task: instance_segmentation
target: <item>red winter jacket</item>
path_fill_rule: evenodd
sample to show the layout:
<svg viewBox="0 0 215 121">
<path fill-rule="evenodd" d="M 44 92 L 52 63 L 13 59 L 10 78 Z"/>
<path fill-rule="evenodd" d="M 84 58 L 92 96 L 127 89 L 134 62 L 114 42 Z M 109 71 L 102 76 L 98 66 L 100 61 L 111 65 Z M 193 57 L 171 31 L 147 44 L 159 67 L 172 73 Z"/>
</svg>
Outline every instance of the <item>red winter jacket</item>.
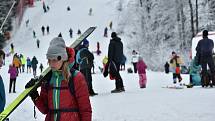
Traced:
<svg viewBox="0 0 215 121">
<path fill-rule="evenodd" d="M 92 119 L 92 113 L 91 106 L 89 98 L 88 88 L 84 77 L 81 72 L 78 72 L 73 78 L 74 86 L 75 96 L 70 92 L 68 84 L 68 81 L 65 80 L 61 80 L 61 82 L 60 87 L 61 87 L 59 95 L 59 102 L 55 102 L 57 101 L 54 99 L 53 100 L 54 94 L 54 90 L 52 87 L 54 86 L 51 84 L 50 83 L 47 87 L 47 84 L 42 84 L 41 89 L 40 95 L 34 102 L 36 106 L 40 111 L 41 113 L 46 114 L 46 116 L 45 121 L 54 121 L 54 114 L 57 114 L 53 112 L 54 106 L 55 103 L 59 103 L 59 109 L 60 109 L 64 110 L 60 114 L 60 120 L 58 121 L 91 121 Z M 77 109 L 80 111 L 70 112 L 72 111 L 65 111 L 65 108 L 66 110 Z M 51 79 L 53 80 L 53 73 Z"/>
</svg>

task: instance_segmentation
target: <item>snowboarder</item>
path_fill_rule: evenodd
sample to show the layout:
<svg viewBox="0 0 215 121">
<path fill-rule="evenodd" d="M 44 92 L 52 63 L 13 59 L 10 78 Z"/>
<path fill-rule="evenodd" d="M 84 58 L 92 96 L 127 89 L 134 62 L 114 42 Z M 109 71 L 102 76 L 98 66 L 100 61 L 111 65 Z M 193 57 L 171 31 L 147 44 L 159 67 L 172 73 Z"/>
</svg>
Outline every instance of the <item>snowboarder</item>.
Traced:
<svg viewBox="0 0 215 121">
<path fill-rule="evenodd" d="M 192 60 L 190 64 L 189 72 L 190 76 L 190 82 L 189 86 L 191 87 L 196 85 L 197 86 L 201 85 L 201 78 L 200 74 L 201 70 L 201 65 L 199 65 L 197 61 L 198 57 L 196 55 Z"/>
<path fill-rule="evenodd" d="M 170 61 L 170 65 L 172 69 L 173 75 L 173 84 L 176 84 L 177 82 L 176 78 L 177 79 L 178 77 L 179 84 L 182 85 L 181 83 L 182 79 L 181 75 L 179 74 L 181 73 L 180 70 L 180 64 L 182 64 L 183 63 L 180 57 L 173 51 L 172 53 L 172 57 Z"/>
<path fill-rule="evenodd" d="M 73 36 L 73 31 L 70 27 L 69 32 L 70 34 L 70 38 L 74 37 Z"/>
<path fill-rule="evenodd" d="M 71 48 L 67 48 L 64 41 L 62 37 L 57 37 L 51 40 L 46 56 L 48 60 L 49 65 L 52 73 L 50 77 L 48 78 L 47 83 L 42 83 L 40 95 L 36 89 L 29 95 L 33 101 L 35 105 L 40 111 L 46 115 L 45 120 L 48 121 L 55 121 L 56 119 L 60 121 L 92 121 L 92 112 L 87 85 L 84 77 L 81 72 L 75 70 L 74 71 L 72 67 L 74 59 L 74 50 Z M 32 79 L 26 85 L 27 88 L 29 84 L 30 85 L 36 81 Z M 69 85 L 71 82 L 73 86 Z M 68 55 L 72 55 L 69 58 Z M 57 85 L 60 88 L 56 88 Z M 56 111 L 59 112 L 61 113 L 56 113 Z"/>
<path fill-rule="evenodd" d="M 34 56 L 31 62 L 32 70 L 33 68 L 33 73 L 34 77 L 36 77 L 37 71 L 36 72 L 37 68 L 38 60 L 37 60 L 35 56 Z"/>
<path fill-rule="evenodd" d="M 40 40 L 38 38 L 36 42 L 37 44 L 38 49 L 39 48 L 40 42 Z"/>
<path fill-rule="evenodd" d="M 86 81 L 87 81 L 89 93 L 91 96 L 98 95 L 98 93 L 95 93 L 93 89 L 92 83 L 92 79 L 91 70 L 93 66 L 93 62 L 94 58 L 93 54 L 88 50 L 89 45 L 89 41 L 85 39 L 83 42 L 82 48 L 79 49 L 76 56 L 76 61 L 79 65 L 79 69 L 85 77 Z"/>
<path fill-rule="evenodd" d="M 39 69 L 40 68 L 42 74 L 43 70 L 43 66 L 41 62 Z"/>
<path fill-rule="evenodd" d="M 136 65 L 138 61 L 139 55 L 134 49 L 132 52 L 132 62 L 134 69 L 134 73 L 137 73 Z"/>
<path fill-rule="evenodd" d="M 105 27 L 104 32 L 104 37 L 108 37 L 108 29 L 109 28 Z"/>
<path fill-rule="evenodd" d="M 90 8 L 89 11 L 89 16 L 93 15 L 92 14 L 92 8 Z"/>
<path fill-rule="evenodd" d="M 31 60 L 28 56 L 27 59 L 27 74 L 28 72 L 31 73 Z"/>
<path fill-rule="evenodd" d="M 116 33 L 117 32 L 112 32 L 111 34 L 111 38 L 108 50 L 108 63 L 106 67 L 111 63 L 114 65 L 115 64 L 114 68 L 112 69 L 116 68 L 116 72 L 112 74 L 114 75 L 111 76 L 115 76 L 115 84 L 116 88 L 110 92 L 113 93 L 121 92 L 125 91 L 123 83 L 123 81 L 119 72 L 120 66 L 120 62 L 122 61 L 123 51 L 123 44 L 121 40 L 122 39 L 118 37 Z M 111 71 L 115 71 L 110 68 L 110 74 L 111 72 Z M 106 68 L 105 70 L 107 70 Z M 110 66 L 111 68 L 111 65 Z"/>
<path fill-rule="evenodd" d="M 13 59 L 13 66 L 14 64 L 17 70 L 17 75 L 18 77 L 19 69 L 21 67 L 21 63 L 19 58 L 17 54 L 18 53 L 14 54 Z M 21 71 L 20 72 L 21 74 Z"/>
<path fill-rule="evenodd" d="M 147 67 L 147 66 L 143 60 L 144 59 L 140 56 L 139 55 L 139 59 L 136 66 L 137 66 L 137 69 L 139 77 L 139 84 L 140 88 L 146 88 L 147 79 L 146 76 L 146 71 L 145 71 Z"/>
<path fill-rule="evenodd" d="M 46 28 L 47 34 L 49 34 L 49 28 L 48 24 Z"/>
<path fill-rule="evenodd" d="M 3 65 L 5 65 L 5 56 L 6 56 L 4 51 L 1 49 L 0 50 L 0 54 L 2 57 Z"/>
<path fill-rule="evenodd" d="M 16 85 L 17 71 L 17 70 L 14 64 L 13 65 L 11 64 L 10 63 L 8 73 L 10 74 L 10 78 L 9 89 L 9 93 L 11 93 L 12 85 L 13 87 L 13 93 L 16 93 L 15 89 Z"/>
<path fill-rule="evenodd" d="M 170 66 L 168 62 L 166 62 L 165 66 L 164 64 L 165 69 L 165 73 L 168 74 L 169 72 L 169 66 Z"/>
<path fill-rule="evenodd" d="M 43 35 L 45 35 L 45 27 L 43 26 L 42 25 L 41 30 Z"/>
</svg>

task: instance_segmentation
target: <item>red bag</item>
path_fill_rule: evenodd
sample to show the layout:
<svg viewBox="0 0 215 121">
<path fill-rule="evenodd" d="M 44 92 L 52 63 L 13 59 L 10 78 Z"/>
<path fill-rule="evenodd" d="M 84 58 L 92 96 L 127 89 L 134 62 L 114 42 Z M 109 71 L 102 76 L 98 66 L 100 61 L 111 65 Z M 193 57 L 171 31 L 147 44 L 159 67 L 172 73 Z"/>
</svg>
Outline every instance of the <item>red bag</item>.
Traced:
<svg viewBox="0 0 215 121">
<path fill-rule="evenodd" d="M 176 67 L 175 71 L 177 73 L 175 74 L 180 74 L 180 67 Z"/>
</svg>

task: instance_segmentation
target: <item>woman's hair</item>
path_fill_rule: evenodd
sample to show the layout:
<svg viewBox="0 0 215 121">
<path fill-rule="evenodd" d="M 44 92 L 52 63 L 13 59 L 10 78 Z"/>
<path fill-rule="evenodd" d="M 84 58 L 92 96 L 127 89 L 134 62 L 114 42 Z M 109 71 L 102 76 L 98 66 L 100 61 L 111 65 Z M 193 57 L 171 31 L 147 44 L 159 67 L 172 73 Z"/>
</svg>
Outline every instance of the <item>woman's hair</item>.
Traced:
<svg viewBox="0 0 215 121">
<path fill-rule="evenodd" d="M 68 67 L 69 67 L 69 63 L 70 62 L 67 61 L 63 62 L 62 70 L 62 74 L 65 79 L 65 80 L 69 81 L 69 78 L 71 75 L 70 71 Z"/>
</svg>

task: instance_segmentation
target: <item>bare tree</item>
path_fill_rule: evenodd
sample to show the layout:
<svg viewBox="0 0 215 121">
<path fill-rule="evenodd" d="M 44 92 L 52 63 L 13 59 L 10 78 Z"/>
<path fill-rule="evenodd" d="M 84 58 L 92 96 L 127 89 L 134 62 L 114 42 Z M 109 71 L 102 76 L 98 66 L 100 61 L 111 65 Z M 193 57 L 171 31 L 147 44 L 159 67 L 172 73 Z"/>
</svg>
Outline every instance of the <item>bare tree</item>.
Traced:
<svg viewBox="0 0 215 121">
<path fill-rule="evenodd" d="M 199 25 L 198 16 L 198 0 L 196 0 L 196 35 L 198 32 L 198 23 Z"/>
<path fill-rule="evenodd" d="M 191 0 L 189 0 L 190 12 L 191 21 L 190 19 L 191 25 L 192 36 L 193 38 L 195 34 L 194 33 L 194 27 L 193 14 L 193 8 Z"/>
</svg>

